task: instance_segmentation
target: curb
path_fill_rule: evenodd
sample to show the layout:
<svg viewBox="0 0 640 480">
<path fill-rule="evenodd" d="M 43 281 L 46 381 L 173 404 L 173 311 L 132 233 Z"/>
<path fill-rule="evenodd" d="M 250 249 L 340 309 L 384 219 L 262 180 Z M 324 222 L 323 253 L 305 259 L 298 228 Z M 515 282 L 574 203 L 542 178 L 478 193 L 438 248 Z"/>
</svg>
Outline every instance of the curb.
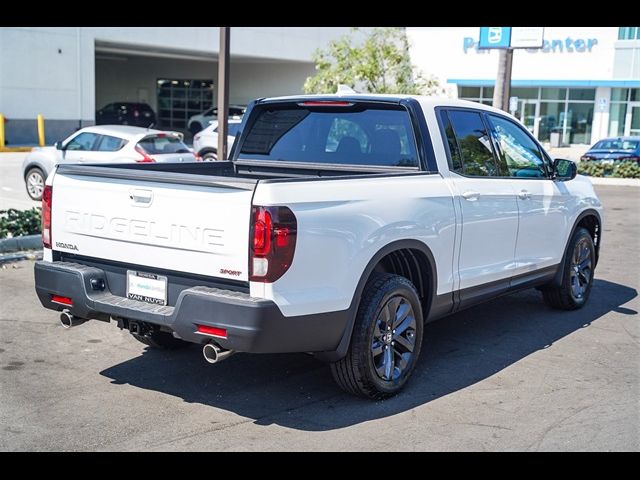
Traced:
<svg viewBox="0 0 640 480">
<path fill-rule="evenodd" d="M 1 153 L 24 152 L 29 152 L 31 151 L 33 147 L 1 147 L 0 150 Z"/>
<path fill-rule="evenodd" d="M 0 253 L 7 253 L 16 251 L 40 249 L 42 248 L 42 239 L 41 234 L 34 234 L 36 235 L 19 236 L 0 240 Z"/>
<path fill-rule="evenodd" d="M 593 185 L 598 185 L 621 186 L 627 186 L 640 187 L 640 179 L 622 178 L 593 177 L 588 176 Z"/>
<path fill-rule="evenodd" d="M 5 254 L 0 254 L 0 264 L 1 268 L 6 268 L 5 264 L 16 262 L 24 260 L 42 260 L 43 256 L 43 251 L 42 250 L 38 251 L 27 251 L 17 252 Z"/>
</svg>

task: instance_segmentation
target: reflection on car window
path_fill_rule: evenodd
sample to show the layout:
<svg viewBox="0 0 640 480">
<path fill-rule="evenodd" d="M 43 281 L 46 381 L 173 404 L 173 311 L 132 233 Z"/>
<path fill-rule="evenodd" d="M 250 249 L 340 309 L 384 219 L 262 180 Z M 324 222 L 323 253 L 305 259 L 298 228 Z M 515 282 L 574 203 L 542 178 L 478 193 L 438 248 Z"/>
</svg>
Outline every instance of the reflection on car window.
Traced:
<svg viewBox="0 0 640 480">
<path fill-rule="evenodd" d="M 479 112 L 451 110 L 448 113 L 459 146 L 463 164 L 463 174 L 471 176 L 500 176 L 499 172 L 495 162 L 490 139 Z"/>
<path fill-rule="evenodd" d="M 537 145 L 521 128 L 511 121 L 504 118 L 490 114 L 489 117 L 495 131 L 500 148 L 499 159 L 502 164 L 506 164 L 508 171 L 508 176 L 515 177 L 545 177 L 546 173 L 544 168 L 542 155 Z"/>
<path fill-rule="evenodd" d="M 102 135 L 102 139 L 98 147 L 98 151 L 104 151 L 111 152 L 120 150 L 127 142 L 126 140 L 117 137 Z"/>
<path fill-rule="evenodd" d="M 264 108 L 259 111 L 240 149 L 240 155 L 242 159 L 360 165 L 408 167 L 418 167 L 418 157 L 410 117 L 402 107 L 385 107 L 367 108 L 361 105 L 347 107 L 329 108 L 321 107 L 296 107 L 288 106 Z"/>
<path fill-rule="evenodd" d="M 618 139 L 614 140 L 604 140 L 597 142 L 592 149 L 622 150 L 626 150 L 633 151 L 638 148 L 639 142 L 635 141 L 627 140 Z"/>
<path fill-rule="evenodd" d="M 189 151 L 188 147 L 177 137 L 166 135 L 155 136 L 147 137 L 138 142 L 138 146 L 142 148 L 149 155 L 181 153 L 188 153 Z"/>
<path fill-rule="evenodd" d="M 98 136 L 97 134 L 88 132 L 83 132 L 72 139 L 66 146 L 66 150 L 75 151 L 88 151 L 92 150 L 94 144 Z"/>
</svg>

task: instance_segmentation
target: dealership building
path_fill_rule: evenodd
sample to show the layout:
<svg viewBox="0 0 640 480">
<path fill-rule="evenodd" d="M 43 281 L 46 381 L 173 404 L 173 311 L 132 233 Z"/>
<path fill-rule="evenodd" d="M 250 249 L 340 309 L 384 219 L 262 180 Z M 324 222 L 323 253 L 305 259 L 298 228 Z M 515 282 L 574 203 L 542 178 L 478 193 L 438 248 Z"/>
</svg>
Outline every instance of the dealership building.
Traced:
<svg viewBox="0 0 640 480">
<path fill-rule="evenodd" d="M 46 142 L 50 144 L 83 126 L 94 124 L 96 110 L 112 102 L 146 102 L 152 107 L 162 128 L 185 129 L 188 118 L 211 107 L 216 98 L 219 39 L 219 29 L 215 27 L 33 27 L 0 27 L 0 113 L 6 117 L 6 136 L 8 144 L 34 144 L 37 140 L 36 116 L 41 113 L 45 119 Z M 301 93 L 305 79 L 314 73 L 312 54 L 318 48 L 325 48 L 329 41 L 349 32 L 347 27 L 232 27 L 230 45 L 230 104 L 245 104 L 256 97 Z"/>
<path fill-rule="evenodd" d="M 514 49 L 511 92 L 513 112 L 540 141 L 564 145 L 577 144 L 590 144 L 605 136 L 640 135 L 640 27 L 545 27 L 542 49 Z M 413 63 L 425 73 L 436 76 L 451 96 L 491 104 L 498 65 L 499 51 L 478 48 L 480 28 L 476 27 L 407 28 Z"/>
</svg>

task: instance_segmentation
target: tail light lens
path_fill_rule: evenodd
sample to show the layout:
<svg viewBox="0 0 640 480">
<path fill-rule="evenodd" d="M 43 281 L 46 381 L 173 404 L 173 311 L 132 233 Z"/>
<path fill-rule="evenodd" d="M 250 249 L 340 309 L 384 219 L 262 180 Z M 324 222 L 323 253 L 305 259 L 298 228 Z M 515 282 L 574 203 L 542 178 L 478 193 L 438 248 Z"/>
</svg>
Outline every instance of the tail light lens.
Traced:
<svg viewBox="0 0 640 480">
<path fill-rule="evenodd" d="M 138 163 L 153 163 L 156 161 L 148 155 L 138 144 L 134 149 L 137 152 L 143 157 L 134 161 Z"/>
<path fill-rule="evenodd" d="M 42 197 L 42 239 L 44 248 L 52 249 L 51 232 L 51 224 L 52 202 L 52 186 L 46 185 L 43 192 Z"/>
<path fill-rule="evenodd" d="M 287 206 L 271 207 L 253 206 L 252 211 L 252 217 L 251 240 L 252 238 L 250 265 L 250 281 L 271 283 L 281 278 L 291 265 L 294 256 L 297 234 L 297 220 L 292 211 Z"/>
</svg>

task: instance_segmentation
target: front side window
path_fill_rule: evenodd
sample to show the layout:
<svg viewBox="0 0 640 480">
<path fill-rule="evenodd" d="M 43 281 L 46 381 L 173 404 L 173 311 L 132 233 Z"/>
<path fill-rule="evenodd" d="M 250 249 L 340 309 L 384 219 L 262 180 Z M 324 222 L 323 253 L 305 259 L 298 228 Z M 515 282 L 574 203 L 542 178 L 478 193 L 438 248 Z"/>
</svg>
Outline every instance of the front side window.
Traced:
<svg viewBox="0 0 640 480">
<path fill-rule="evenodd" d="M 408 112 L 400 106 L 367 106 L 360 103 L 334 107 L 314 106 L 266 106 L 260 109 L 251 125 L 239 152 L 240 159 L 354 165 L 362 165 L 396 167 L 418 167 L 418 156 L 411 122 Z"/>
<path fill-rule="evenodd" d="M 499 171 L 495 162 L 490 138 L 481 117 L 480 113 L 470 111 L 450 110 L 448 114 L 459 148 L 463 166 L 463 171 L 464 175 L 473 176 L 500 176 Z"/>
<path fill-rule="evenodd" d="M 101 135 L 102 138 L 99 144 L 97 149 L 98 151 L 111 152 L 120 150 L 127 142 L 126 140 L 116 137 L 105 135 Z"/>
<path fill-rule="evenodd" d="M 499 146 L 499 150 L 498 155 L 500 163 L 505 164 L 508 171 L 508 175 L 512 177 L 546 177 L 543 157 L 536 143 L 525 133 L 523 129 L 511 121 L 496 115 L 488 114 L 496 135 L 496 139 Z"/>
<path fill-rule="evenodd" d="M 98 134 L 87 132 L 83 132 L 75 137 L 67 144 L 65 149 L 71 151 L 88 151 L 92 150 L 98 138 Z"/>
</svg>

